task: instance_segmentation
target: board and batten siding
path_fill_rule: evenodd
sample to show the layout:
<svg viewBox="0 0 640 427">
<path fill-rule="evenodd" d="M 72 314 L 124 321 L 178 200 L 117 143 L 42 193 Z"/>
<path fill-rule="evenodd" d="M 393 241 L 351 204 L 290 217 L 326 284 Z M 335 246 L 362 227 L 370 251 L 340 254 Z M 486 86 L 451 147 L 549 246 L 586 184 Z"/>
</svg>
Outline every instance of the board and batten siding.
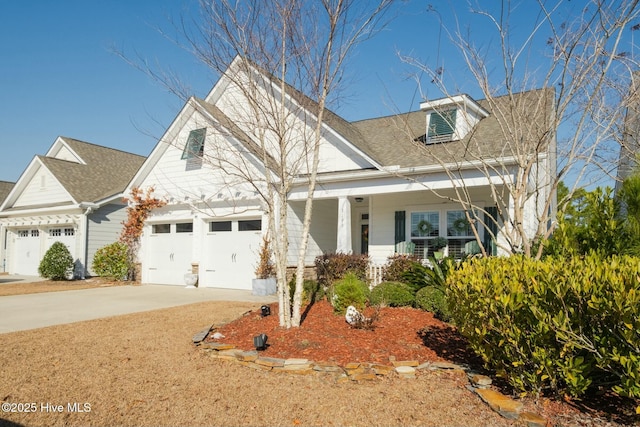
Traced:
<svg viewBox="0 0 640 427">
<path fill-rule="evenodd" d="M 107 204 L 98 209 L 90 214 L 88 218 L 88 232 L 87 255 L 87 269 L 90 275 L 94 274 L 92 270 L 94 256 L 97 250 L 118 240 L 123 227 L 123 221 L 125 221 L 127 216 L 125 204 Z"/>
<path fill-rule="evenodd" d="M 40 167 L 29 182 L 24 190 L 13 205 L 13 207 L 20 207 L 44 205 L 56 203 L 71 202 L 70 197 L 68 193 L 46 167 Z"/>
</svg>

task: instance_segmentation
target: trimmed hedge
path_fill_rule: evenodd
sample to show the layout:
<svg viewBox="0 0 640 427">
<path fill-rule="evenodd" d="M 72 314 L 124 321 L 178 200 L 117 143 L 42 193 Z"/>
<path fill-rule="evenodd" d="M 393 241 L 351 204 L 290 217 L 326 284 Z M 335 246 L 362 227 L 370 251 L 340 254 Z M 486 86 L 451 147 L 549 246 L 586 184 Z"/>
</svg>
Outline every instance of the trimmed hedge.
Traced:
<svg viewBox="0 0 640 427">
<path fill-rule="evenodd" d="M 436 318 L 445 321 L 451 321 L 451 316 L 447 304 L 446 292 L 442 288 L 434 286 L 425 286 L 417 291 L 415 297 L 415 306 L 425 311 L 432 312 Z"/>
<path fill-rule="evenodd" d="M 404 283 L 396 282 L 383 282 L 374 287 L 371 292 L 370 303 L 373 305 L 383 305 L 393 307 L 412 306 L 415 299 L 414 295 L 410 287 Z"/>
<path fill-rule="evenodd" d="M 511 384 L 519 390 L 538 393 L 545 388 L 577 396 L 596 385 L 609 385 L 617 394 L 638 398 L 640 394 L 640 258 L 626 256 L 603 258 L 592 254 L 583 257 L 549 258 L 539 261 L 521 256 L 475 259 L 450 272 L 447 282 L 448 305 L 457 326 L 462 334 L 467 337 L 472 348 L 497 372 L 505 375 Z"/>
</svg>

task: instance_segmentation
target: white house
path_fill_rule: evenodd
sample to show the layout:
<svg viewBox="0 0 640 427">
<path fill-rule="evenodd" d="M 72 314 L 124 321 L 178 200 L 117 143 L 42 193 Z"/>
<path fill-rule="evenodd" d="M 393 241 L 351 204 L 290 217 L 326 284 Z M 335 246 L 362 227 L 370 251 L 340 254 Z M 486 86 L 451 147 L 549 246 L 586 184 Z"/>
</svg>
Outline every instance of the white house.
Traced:
<svg viewBox="0 0 640 427">
<path fill-rule="evenodd" d="M 81 277 L 91 273 L 91 263 L 97 249 L 118 239 L 126 213 L 126 205 L 122 202 L 124 189 L 144 161 L 144 157 L 133 154 L 64 137 L 58 137 L 45 156 L 35 156 L 12 188 L 0 206 L 0 235 L 3 243 L 0 250 L 0 257 L 3 261 L 3 271 L 12 274 L 38 275 L 38 266 L 47 249 L 57 240 L 66 244 L 75 260 L 74 276 Z"/>
<path fill-rule="evenodd" d="M 461 207 L 443 196 L 453 196 L 452 179 L 446 172 L 447 164 L 454 164 L 476 206 L 482 206 L 490 216 L 496 209 L 488 181 L 502 183 L 500 173 L 510 173 L 509 167 L 515 160 L 505 151 L 496 120 L 483 101 L 476 101 L 465 95 L 422 103 L 420 111 L 350 123 L 328 110 L 325 116 L 307 262 L 311 266 L 315 257 L 324 252 L 368 253 L 373 263 L 383 263 L 401 247 L 425 258 L 436 236 L 447 238 L 447 253 L 455 256 L 473 248 L 474 237 L 469 227 L 459 227 L 465 214 Z M 257 190 L 246 181 L 264 176 L 276 154 L 268 146 L 266 157 L 259 148 L 257 120 L 253 120 L 254 109 L 242 91 L 233 63 L 227 74 L 219 80 L 205 99 L 190 98 L 132 181 L 129 187 L 154 188 L 156 196 L 166 198 L 170 203 L 153 212 L 145 226 L 140 255 L 143 283 L 183 284 L 183 275 L 192 271 L 199 273 L 200 286 L 250 289 L 262 234 L 266 229 L 266 219 Z M 288 119 L 293 133 L 312 129 L 315 122 L 314 103 L 299 92 L 275 78 L 263 74 L 262 103 L 281 95 L 282 88 L 292 114 Z M 306 195 L 306 170 L 303 165 L 288 200 L 291 266 L 295 264 Z M 535 179 L 546 179 L 554 173 L 553 157 L 550 152 L 541 156 Z M 522 94 L 524 100 L 550 105 L 552 90 L 539 90 Z M 481 157 L 503 165 L 487 175 L 478 172 L 477 161 Z M 225 155 L 230 163 L 246 171 L 243 175 L 209 161 L 215 153 L 216 158 Z M 496 252 L 490 236 L 500 234 L 497 225 L 491 234 L 480 228 L 479 232 L 487 247 Z M 538 206 L 532 202 L 526 220 L 534 223 Z"/>
</svg>

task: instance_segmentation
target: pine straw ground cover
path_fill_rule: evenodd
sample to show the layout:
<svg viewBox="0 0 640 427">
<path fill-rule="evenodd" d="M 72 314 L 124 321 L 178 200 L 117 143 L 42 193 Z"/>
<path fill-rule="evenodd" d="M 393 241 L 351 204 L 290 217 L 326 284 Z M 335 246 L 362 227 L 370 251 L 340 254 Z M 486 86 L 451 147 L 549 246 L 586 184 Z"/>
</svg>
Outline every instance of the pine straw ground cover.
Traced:
<svg viewBox="0 0 640 427">
<path fill-rule="evenodd" d="M 36 413 L 0 413 L 0 425 L 50 426 L 55 425 L 83 426 L 88 425 L 173 426 L 190 425 L 233 426 L 342 426 L 403 426 L 418 425 L 508 426 L 516 424 L 497 415 L 465 388 L 466 380 L 458 375 L 444 371 L 426 371 L 413 380 L 389 378 L 363 383 L 338 383 L 330 376 L 299 376 L 258 371 L 236 364 L 210 358 L 206 352 L 192 344 L 191 339 L 194 333 L 213 324 L 226 324 L 246 317 L 241 314 L 260 308 L 254 303 L 205 302 L 186 306 L 0 335 L 0 402 L 35 404 Z M 568 422 L 566 417 L 555 419 L 565 425 L 603 425 L 593 418 L 583 417 L 577 422 Z M 90 412 L 70 413 L 68 403 L 90 404 Z M 63 406 L 63 411 L 55 413 L 41 410 L 45 404 Z"/>
</svg>

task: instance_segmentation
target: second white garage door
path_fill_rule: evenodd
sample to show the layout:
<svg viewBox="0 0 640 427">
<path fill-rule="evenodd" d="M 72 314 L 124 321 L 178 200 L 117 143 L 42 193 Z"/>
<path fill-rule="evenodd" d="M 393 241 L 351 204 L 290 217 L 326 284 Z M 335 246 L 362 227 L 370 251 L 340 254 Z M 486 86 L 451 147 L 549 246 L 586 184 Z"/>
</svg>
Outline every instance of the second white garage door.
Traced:
<svg viewBox="0 0 640 427">
<path fill-rule="evenodd" d="M 262 225 L 260 219 L 240 219 L 236 220 L 217 220 L 208 222 L 208 232 L 205 238 L 205 252 L 200 264 L 200 286 L 252 290 L 252 279 L 256 277 L 254 272 L 259 258 L 260 246 L 262 242 Z"/>
</svg>

